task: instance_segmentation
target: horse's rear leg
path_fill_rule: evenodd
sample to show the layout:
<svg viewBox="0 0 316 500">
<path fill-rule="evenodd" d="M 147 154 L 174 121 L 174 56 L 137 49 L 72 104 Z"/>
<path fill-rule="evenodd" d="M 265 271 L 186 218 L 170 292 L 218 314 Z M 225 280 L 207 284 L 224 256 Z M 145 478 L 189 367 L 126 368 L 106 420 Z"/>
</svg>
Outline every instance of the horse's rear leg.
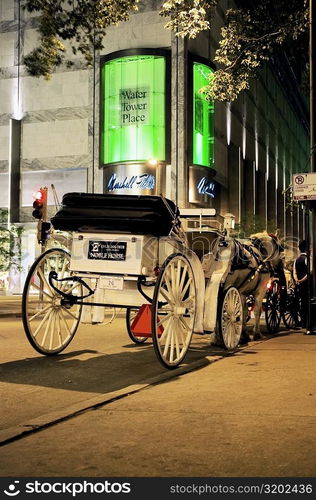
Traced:
<svg viewBox="0 0 316 500">
<path fill-rule="evenodd" d="M 245 295 L 241 294 L 242 304 L 243 315 L 242 322 L 242 332 L 240 342 L 242 345 L 250 340 L 249 334 L 247 332 L 247 327 L 246 329 L 248 312 L 246 300 L 247 298 Z"/>
<path fill-rule="evenodd" d="M 253 336 L 252 334 L 253 340 L 258 340 L 265 337 L 261 334 L 260 326 L 260 318 L 262 310 L 262 305 L 263 299 L 266 293 L 266 288 L 265 286 L 260 288 L 255 297 L 254 319 Z"/>
</svg>

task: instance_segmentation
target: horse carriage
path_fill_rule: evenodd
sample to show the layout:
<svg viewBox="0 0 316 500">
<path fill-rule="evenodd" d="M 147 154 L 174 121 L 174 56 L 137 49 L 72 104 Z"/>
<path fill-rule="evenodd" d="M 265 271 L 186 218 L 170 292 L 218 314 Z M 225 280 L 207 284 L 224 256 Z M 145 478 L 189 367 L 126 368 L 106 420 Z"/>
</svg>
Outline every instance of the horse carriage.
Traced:
<svg viewBox="0 0 316 500">
<path fill-rule="evenodd" d="M 286 329 L 296 329 L 301 327 L 301 300 L 292 274 L 289 270 L 285 269 L 285 283 L 281 284 L 278 276 L 273 276 L 268 284 L 263 306 L 265 319 L 268 333 L 273 334 L 278 332 L 282 321 Z"/>
<path fill-rule="evenodd" d="M 180 212 L 173 202 L 161 196 L 146 196 L 69 193 L 63 196 L 62 206 L 51 220 L 51 233 L 67 232 L 71 239 L 70 249 L 59 247 L 46 249 L 31 266 L 24 287 L 22 303 L 23 324 L 29 342 L 40 354 L 51 355 L 59 353 L 69 345 L 79 326 L 82 308 L 86 306 L 126 308 L 127 331 L 134 343 L 143 343 L 150 335 L 157 356 L 163 366 L 172 369 L 182 363 L 189 348 L 193 334 L 213 334 L 213 341 L 220 342 L 227 350 L 234 350 L 239 345 L 247 316 L 246 297 L 252 292 L 260 309 L 266 286 L 271 274 L 271 266 L 279 264 L 281 256 L 276 243 L 266 233 L 245 244 L 229 236 L 229 220 L 224 221 L 224 226 L 220 228 L 213 209 L 185 209 Z M 260 335 L 260 314 L 255 316 L 254 337 Z M 147 315 L 147 329 L 141 329 L 143 315 Z"/>
</svg>

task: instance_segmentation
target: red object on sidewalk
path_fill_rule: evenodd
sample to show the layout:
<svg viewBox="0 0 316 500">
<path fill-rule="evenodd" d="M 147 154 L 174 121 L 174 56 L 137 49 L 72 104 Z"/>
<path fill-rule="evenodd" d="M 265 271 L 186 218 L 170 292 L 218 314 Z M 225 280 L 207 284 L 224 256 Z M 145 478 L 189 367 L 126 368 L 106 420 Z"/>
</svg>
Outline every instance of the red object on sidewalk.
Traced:
<svg viewBox="0 0 316 500">
<path fill-rule="evenodd" d="M 152 315 L 151 312 L 151 305 L 147 304 L 143 304 L 140 308 L 138 312 L 131 325 L 131 329 L 134 335 L 138 337 L 152 337 L 151 322 Z M 158 329 L 158 336 L 160 337 L 164 330 L 161 324 Z"/>
</svg>

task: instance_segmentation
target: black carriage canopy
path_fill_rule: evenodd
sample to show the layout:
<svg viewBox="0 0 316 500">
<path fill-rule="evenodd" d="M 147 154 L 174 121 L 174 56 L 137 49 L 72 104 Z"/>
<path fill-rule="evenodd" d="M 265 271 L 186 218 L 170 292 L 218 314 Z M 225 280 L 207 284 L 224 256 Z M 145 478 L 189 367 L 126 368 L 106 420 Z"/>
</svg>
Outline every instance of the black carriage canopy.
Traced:
<svg viewBox="0 0 316 500">
<path fill-rule="evenodd" d="M 179 210 L 173 202 L 161 196 L 141 195 L 125 195 L 103 194 L 72 192 L 64 195 L 62 199 L 62 206 L 52 218 L 51 223 L 55 229 L 69 231 L 92 232 L 101 232 L 106 231 L 132 233 L 133 234 L 149 234 L 155 236 L 167 236 L 170 232 L 174 224 L 175 219 L 179 216 Z"/>
</svg>

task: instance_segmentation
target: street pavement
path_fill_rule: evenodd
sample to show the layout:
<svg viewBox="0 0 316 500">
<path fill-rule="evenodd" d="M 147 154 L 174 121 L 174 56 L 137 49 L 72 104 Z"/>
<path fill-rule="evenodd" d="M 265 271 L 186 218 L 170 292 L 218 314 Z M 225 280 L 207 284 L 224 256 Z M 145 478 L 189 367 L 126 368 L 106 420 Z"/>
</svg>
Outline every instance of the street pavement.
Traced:
<svg viewBox="0 0 316 500">
<path fill-rule="evenodd" d="M 195 336 L 183 367 L 169 372 L 159 364 L 150 341 L 141 347 L 133 345 L 126 334 L 124 317 L 121 313 L 108 325 L 80 325 L 73 341 L 62 354 L 55 357 L 43 357 L 33 350 L 24 335 L 16 305 L 7 310 L 7 316 L 0 319 L 1 356 L 0 377 L 1 399 L 0 440 L 0 476 L 5 477 L 293 477 L 316 477 L 315 429 L 316 425 L 316 336 L 305 336 L 302 331 L 289 332 L 283 329 L 275 336 L 267 335 L 264 340 L 250 343 L 231 354 L 210 346 L 207 336 Z"/>
<path fill-rule="evenodd" d="M 7 295 L 9 296 L 0 295 L 0 319 L 2 318 L 13 317 L 20 317 L 21 315 L 21 295 Z"/>
</svg>

